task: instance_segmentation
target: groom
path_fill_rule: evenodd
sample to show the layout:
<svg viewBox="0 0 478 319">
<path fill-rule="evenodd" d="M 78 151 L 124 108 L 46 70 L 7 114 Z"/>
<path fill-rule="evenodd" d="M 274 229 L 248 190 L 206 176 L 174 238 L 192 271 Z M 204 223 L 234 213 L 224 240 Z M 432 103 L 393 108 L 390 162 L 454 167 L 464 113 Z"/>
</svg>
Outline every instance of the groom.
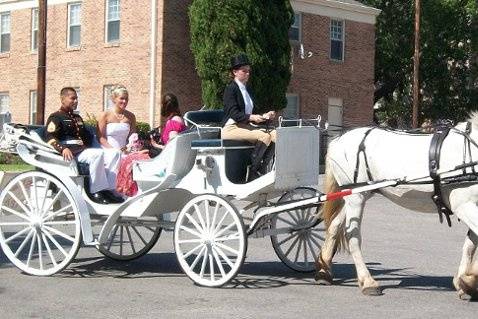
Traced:
<svg viewBox="0 0 478 319">
<path fill-rule="evenodd" d="M 71 87 L 66 87 L 61 90 L 60 96 L 61 98 L 61 106 L 59 110 L 51 114 L 48 119 L 46 125 L 46 131 L 47 143 L 53 146 L 63 157 L 65 161 L 70 161 L 75 158 L 78 162 L 89 164 L 90 185 L 89 186 L 90 196 L 92 200 L 101 204 L 118 203 L 124 200 L 114 194 L 110 190 L 115 189 L 115 173 L 119 163 L 120 155 L 113 157 L 109 163 L 105 163 L 105 158 L 103 150 L 99 148 L 88 148 L 91 144 L 91 137 L 85 128 L 83 121 L 80 115 L 73 113 L 77 107 L 78 99 L 75 89 Z"/>
</svg>

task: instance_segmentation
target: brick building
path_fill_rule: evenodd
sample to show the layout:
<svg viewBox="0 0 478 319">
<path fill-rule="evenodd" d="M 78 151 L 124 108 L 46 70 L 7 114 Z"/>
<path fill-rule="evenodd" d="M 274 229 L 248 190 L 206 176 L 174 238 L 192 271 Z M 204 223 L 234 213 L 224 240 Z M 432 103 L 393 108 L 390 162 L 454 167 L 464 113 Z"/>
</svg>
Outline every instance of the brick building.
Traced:
<svg viewBox="0 0 478 319">
<path fill-rule="evenodd" d="M 125 0 L 82 1 L 78 0 L 48 0 L 46 115 L 59 107 L 59 91 L 64 85 L 78 88 L 80 98 L 79 109 L 84 118 L 87 113 L 96 114 L 109 106 L 108 90 L 113 84 L 122 83 L 130 90 L 129 109 L 137 115 L 138 120 L 158 125 L 160 118 L 159 113 L 160 96 L 169 91 L 178 96 L 183 110 L 197 109 L 202 105 L 200 83 L 189 46 L 189 29 L 187 9 L 192 0 L 161 0 L 141 1 Z M 335 124 L 347 126 L 368 124 L 372 119 L 374 60 L 375 19 L 379 11 L 352 0 L 290 0 L 295 11 L 295 21 L 290 31 L 290 37 L 293 48 L 292 68 L 293 74 L 287 95 L 289 103 L 284 113 L 288 116 L 314 117 L 320 114 Z M 10 111 L 15 122 L 32 122 L 36 109 L 36 81 L 38 17 L 37 0 L 0 0 L 0 112 Z"/>
</svg>

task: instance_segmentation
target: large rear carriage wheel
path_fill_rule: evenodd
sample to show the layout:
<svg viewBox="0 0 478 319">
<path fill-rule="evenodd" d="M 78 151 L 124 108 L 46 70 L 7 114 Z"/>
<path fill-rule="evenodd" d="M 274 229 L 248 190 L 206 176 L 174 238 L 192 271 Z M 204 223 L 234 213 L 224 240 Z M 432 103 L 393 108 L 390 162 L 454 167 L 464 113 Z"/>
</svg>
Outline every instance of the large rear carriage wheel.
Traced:
<svg viewBox="0 0 478 319">
<path fill-rule="evenodd" d="M 81 239 L 81 228 L 79 214 L 75 201 L 66 187 L 57 178 L 42 172 L 33 171 L 20 174 L 10 181 L 0 193 L 0 244 L 7 258 L 17 267 L 30 275 L 45 276 L 54 274 L 65 268 L 75 257 L 79 248 Z"/>
<path fill-rule="evenodd" d="M 182 269 L 191 280 L 200 285 L 210 287 L 219 287 L 229 282 L 236 275 L 244 261 L 247 245 L 247 239 L 242 217 L 234 206 L 227 200 L 219 196 L 206 194 L 197 196 L 190 200 L 181 210 L 175 223 L 174 238 L 174 244 L 177 258 Z"/>
<path fill-rule="evenodd" d="M 271 236 L 271 240 L 274 250 L 279 258 L 285 265 L 294 270 L 300 272 L 312 272 L 315 268 L 315 261 L 324 241 L 325 229 L 323 225 L 323 220 L 317 215 L 318 207 L 310 207 L 308 208 L 300 208 L 284 212 L 273 216 L 271 220 L 271 228 L 276 234 Z M 300 187 L 286 193 L 279 199 L 278 203 L 311 198 L 317 195 L 316 190 L 311 188 Z"/>
</svg>

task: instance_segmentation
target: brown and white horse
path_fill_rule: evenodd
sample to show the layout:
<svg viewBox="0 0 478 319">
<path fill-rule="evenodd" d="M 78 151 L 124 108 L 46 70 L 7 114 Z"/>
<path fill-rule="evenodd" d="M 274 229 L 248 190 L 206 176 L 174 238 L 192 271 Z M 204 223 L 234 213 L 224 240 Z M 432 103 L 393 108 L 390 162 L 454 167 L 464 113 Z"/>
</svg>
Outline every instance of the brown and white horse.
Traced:
<svg viewBox="0 0 478 319">
<path fill-rule="evenodd" d="M 370 128 L 359 128 L 350 131 L 332 141 L 329 145 L 326 162 L 326 193 L 336 192 L 343 185 L 370 181 L 369 175 L 376 181 L 402 178 L 425 182 L 429 181 L 429 152 L 432 134 L 409 134 L 377 128 L 370 131 L 365 139 L 364 138 Z M 332 273 L 331 268 L 333 256 L 338 249 L 348 248 L 356 267 L 359 287 L 365 295 L 381 295 L 381 289 L 368 270 L 364 261 L 361 249 L 361 227 L 364 205 L 372 194 L 367 192 L 347 196 L 340 200 L 325 202 L 322 212 L 327 228 L 326 239 L 316 263 L 316 280 L 321 284 L 332 284 Z M 478 181 L 476 184 L 456 185 L 443 190 L 443 197 L 452 211 L 470 229 L 464 243 L 462 258 L 453 282 L 460 296 L 467 294 L 473 297 L 478 297 L 478 289 L 477 262 L 472 263 L 478 242 Z M 381 194 L 402 207 L 421 212 L 436 213 L 437 209 L 431 198 L 433 194 L 433 184 L 403 184 L 395 187 L 388 187 L 378 190 Z M 439 164 L 441 172 L 449 171 L 463 163 L 465 149 L 464 136 L 457 131 L 465 132 L 466 123 L 460 123 L 448 134 L 442 145 Z M 472 122 L 470 136 L 473 141 L 478 141 L 478 116 L 475 112 L 470 120 Z M 472 145 L 466 157 L 466 162 L 478 161 L 478 148 Z M 462 170 L 455 170 L 441 176 L 453 176 L 463 174 Z M 362 140 L 366 150 L 357 156 Z M 370 171 L 370 175 L 366 172 L 366 160 Z M 466 172 L 472 171 L 470 166 Z M 354 174 L 358 176 L 354 182 Z"/>
</svg>

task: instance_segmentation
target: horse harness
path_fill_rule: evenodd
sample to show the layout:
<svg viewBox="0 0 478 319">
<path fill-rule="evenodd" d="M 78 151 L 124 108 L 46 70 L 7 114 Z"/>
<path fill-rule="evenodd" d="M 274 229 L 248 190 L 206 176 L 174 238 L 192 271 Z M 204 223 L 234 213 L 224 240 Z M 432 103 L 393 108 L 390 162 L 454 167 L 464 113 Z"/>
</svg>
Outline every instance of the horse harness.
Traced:
<svg viewBox="0 0 478 319">
<path fill-rule="evenodd" d="M 443 216 L 445 216 L 448 226 L 452 227 L 450 217 L 453 213 L 444 199 L 443 194 L 443 186 L 447 185 L 466 184 L 471 183 L 475 184 L 478 183 L 478 175 L 474 168 L 478 163 L 472 159 L 471 148 L 472 143 L 478 149 L 478 145 L 470 136 L 472 125 L 468 121 L 465 131 L 459 130 L 447 123 L 436 125 L 430 144 L 429 153 L 429 175 L 432 181 L 418 182 L 408 182 L 408 184 L 433 184 L 434 189 L 432 199 L 437 207 L 440 223 L 443 223 Z M 442 178 L 438 172 L 440 165 L 440 158 L 442 145 L 448 134 L 452 131 L 464 137 L 464 143 L 463 160 L 462 164 L 455 167 L 455 169 L 462 169 L 462 174 L 454 176 Z M 373 130 L 379 127 L 371 127 L 365 132 L 362 140 L 358 148 L 355 171 L 354 172 L 354 184 L 362 184 L 357 182 L 360 162 L 360 154 L 363 154 L 364 162 L 368 179 L 373 182 L 374 180 L 369 165 L 366 154 L 365 140 Z M 471 168 L 471 172 L 467 172 L 467 168 Z"/>
</svg>

